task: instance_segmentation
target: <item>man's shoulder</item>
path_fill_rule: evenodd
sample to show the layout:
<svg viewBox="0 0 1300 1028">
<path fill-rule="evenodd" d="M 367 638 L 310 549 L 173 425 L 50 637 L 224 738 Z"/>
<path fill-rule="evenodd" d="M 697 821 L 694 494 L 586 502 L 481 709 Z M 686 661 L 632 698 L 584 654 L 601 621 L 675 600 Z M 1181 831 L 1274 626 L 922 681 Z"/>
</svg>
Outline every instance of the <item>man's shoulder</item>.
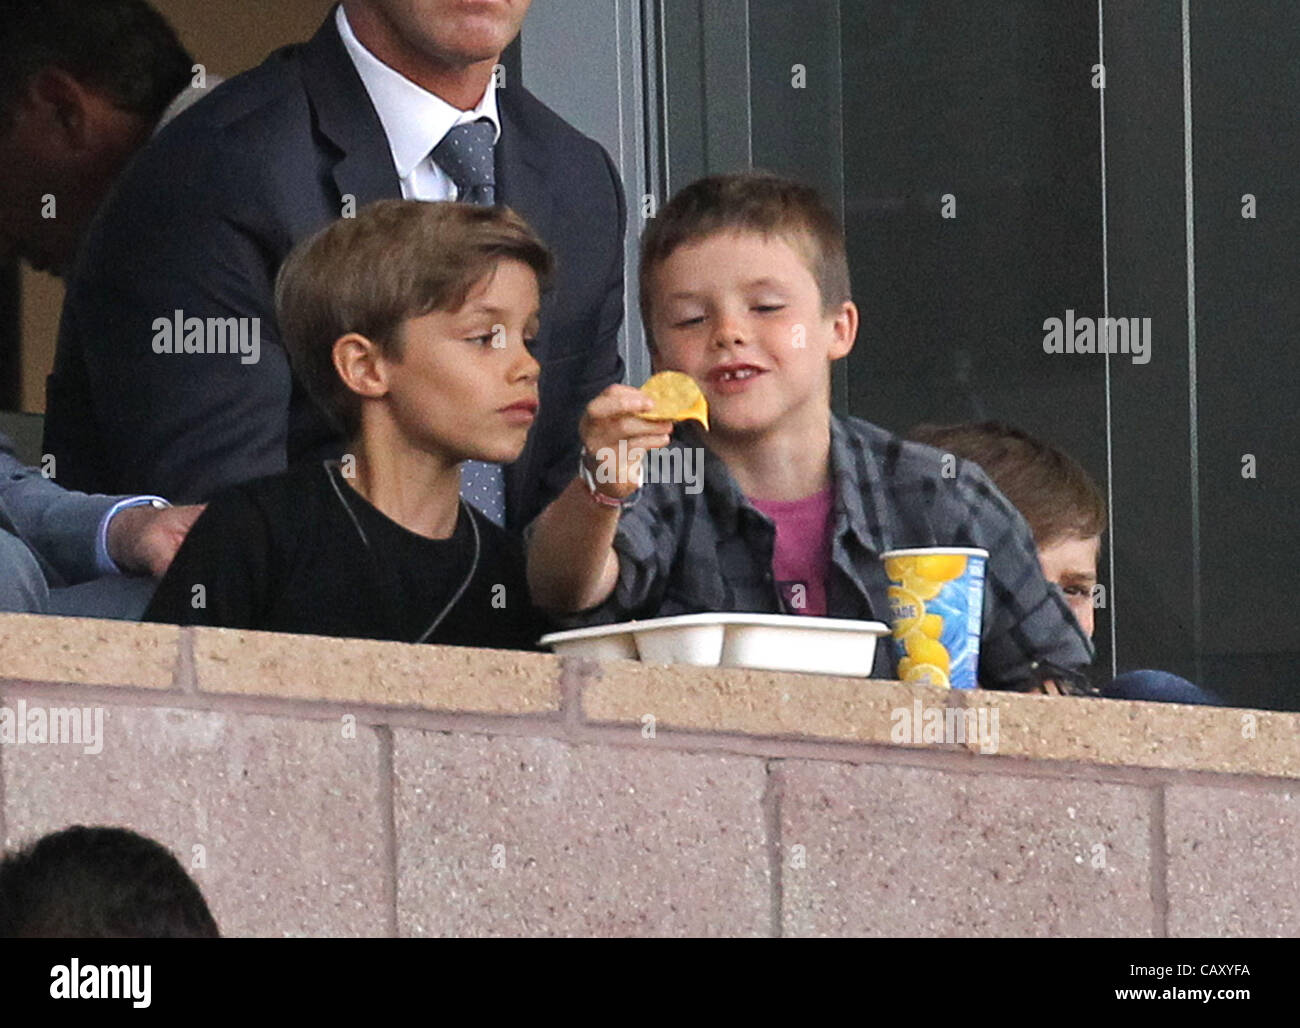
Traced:
<svg viewBox="0 0 1300 1028">
<path fill-rule="evenodd" d="M 220 84 L 207 97 L 182 112 L 141 152 L 141 158 L 165 165 L 179 158 L 219 152 L 227 166 L 245 161 L 266 167 L 311 137 L 310 105 L 300 71 L 302 44 L 296 44 L 274 52 L 263 63 Z"/>
<path fill-rule="evenodd" d="M 549 153 L 563 155 L 567 160 L 579 159 L 603 162 L 607 157 L 604 147 L 598 142 L 577 129 L 535 95 L 525 88 L 516 85 L 502 88 L 497 93 L 498 109 L 527 136 L 530 144 L 543 146 Z"/>
<path fill-rule="evenodd" d="M 111 274 L 123 249 L 141 245 L 154 255 L 188 253 L 194 239 L 175 233 L 176 224 L 192 225 L 213 211 L 225 219 L 233 212 L 259 210 L 248 222 L 269 233 L 275 220 L 268 196 L 289 195 L 311 179 L 318 156 L 313 134 L 310 103 L 296 67 L 296 46 L 272 54 L 263 64 L 218 85 L 207 97 L 185 110 L 136 153 L 100 209 L 86 241 L 86 263 L 99 274 Z"/>
</svg>

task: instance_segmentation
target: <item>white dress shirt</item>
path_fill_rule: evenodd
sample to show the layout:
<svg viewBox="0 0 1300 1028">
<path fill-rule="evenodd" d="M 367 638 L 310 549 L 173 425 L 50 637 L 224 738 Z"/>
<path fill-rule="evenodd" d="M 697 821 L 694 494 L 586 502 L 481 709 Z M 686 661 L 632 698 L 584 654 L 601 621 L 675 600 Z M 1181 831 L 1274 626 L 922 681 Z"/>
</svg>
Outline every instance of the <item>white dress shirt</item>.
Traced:
<svg viewBox="0 0 1300 1028">
<path fill-rule="evenodd" d="M 419 86 L 379 60 L 358 41 L 340 4 L 336 12 L 336 24 L 345 47 L 369 95 L 385 131 L 404 198 L 429 201 L 456 200 L 458 195 L 457 187 L 447 174 L 432 161 L 431 153 L 453 127 L 486 118 L 494 125 L 498 141 L 501 132 L 495 95 L 495 76 L 490 80 L 483 97 L 474 109 L 462 111 Z"/>
</svg>

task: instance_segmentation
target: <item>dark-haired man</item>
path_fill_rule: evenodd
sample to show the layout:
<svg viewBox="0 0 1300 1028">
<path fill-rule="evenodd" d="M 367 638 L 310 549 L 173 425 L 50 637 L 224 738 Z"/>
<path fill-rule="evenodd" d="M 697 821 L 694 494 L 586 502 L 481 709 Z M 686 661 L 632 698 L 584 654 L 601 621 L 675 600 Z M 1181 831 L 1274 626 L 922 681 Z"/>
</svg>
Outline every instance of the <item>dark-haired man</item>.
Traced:
<svg viewBox="0 0 1300 1028">
<path fill-rule="evenodd" d="M 69 269 L 89 222 L 124 165 L 165 120 L 202 92 L 194 86 L 194 62 L 167 21 L 144 0 L 5 0 L 0 5 L 0 199 L 0 260 L 22 257 L 35 268 L 61 275 Z"/>
<path fill-rule="evenodd" d="M 193 61 L 166 20 L 144 0 L 4 0 L 0 5 L 0 226 L 0 261 L 22 258 L 38 269 L 61 275 L 71 266 L 91 219 L 125 163 L 158 129 L 220 80 L 214 76 L 196 79 Z M 147 601 L 151 583 L 119 578 L 123 571 L 144 576 L 162 575 L 199 509 L 170 507 L 156 496 L 101 496 L 65 490 L 40 470 L 22 465 L 9 438 L 0 434 L 0 611 L 74 613 L 137 617 Z"/>
<path fill-rule="evenodd" d="M 507 205 L 523 216 L 558 258 L 554 290 L 544 298 L 535 353 L 542 367 L 538 418 L 522 455 L 508 467 L 476 466 L 463 475 L 464 496 L 496 521 L 518 530 L 570 481 L 579 456 L 577 424 L 586 402 L 623 374 L 617 336 L 623 313 L 624 198 L 617 173 L 603 148 L 571 127 L 517 82 L 499 83 L 496 71 L 503 51 L 518 34 L 531 0 L 344 0 L 311 41 L 276 52 L 257 68 L 233 79 L 166 132 L 131 167 L 94 227 L 70 287 L 48 399 L 45 444 L 69 485 L 96 491 L 141 490 L 198 501 L 227 486 L 281 471 L 288 465 L 341 456 L 342 438 L 293 377 L 275 325 L 272 286 L 279 266 L 294 244 L 331 222 L 383 197 Z M 204 327 L 232 322 L 260 333 L 259 353 L 233 352 Z M 156 338 L 155 323 L 181 311 L 187 327 L 184 348 Z"/>
</svg>

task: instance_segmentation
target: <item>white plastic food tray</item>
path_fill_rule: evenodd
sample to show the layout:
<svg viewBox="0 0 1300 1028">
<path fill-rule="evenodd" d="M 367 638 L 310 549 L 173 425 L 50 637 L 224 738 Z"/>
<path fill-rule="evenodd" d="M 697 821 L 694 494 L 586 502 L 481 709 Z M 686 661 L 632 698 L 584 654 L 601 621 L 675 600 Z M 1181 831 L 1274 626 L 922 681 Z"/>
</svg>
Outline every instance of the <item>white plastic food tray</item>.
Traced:
<svg viewBox="0 0 1300 1028">
<path fill-rule="evenodd" d="M 599 659 L 639 659 L 645 663 L 740 667 L 794 672 L 869 677 L 873 666 L 877 641 L 889 634 L 888 626 L 878 622 L 782 615 L 708 613 L 658 618 L 545 635 L 540 644 L 551 646 L 557 653 Z"/>
</svg>

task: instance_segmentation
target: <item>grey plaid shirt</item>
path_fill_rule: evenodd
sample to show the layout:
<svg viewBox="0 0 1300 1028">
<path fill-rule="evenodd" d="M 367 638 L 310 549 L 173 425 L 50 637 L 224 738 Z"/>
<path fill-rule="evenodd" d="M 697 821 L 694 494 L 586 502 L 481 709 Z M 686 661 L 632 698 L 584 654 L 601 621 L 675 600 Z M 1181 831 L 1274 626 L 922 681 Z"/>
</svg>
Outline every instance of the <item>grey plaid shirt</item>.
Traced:
<svg viewBox="0 0 1300 1028">
<path fill-rule="evenodd" d="M 979 681 L 987 688 L 1013 688 L 1031 678 L 1030 663 L 1044 660 L 1073 671 L 1091 662 L 1094 652 L 1059 590 L 1044 580 L 1028 525 L 976 464 L 958 459 L 952 477 L 943 477 L 943 455 L 937 449 L 905 441 L 866 421 L 832 415 L 830 460 L 835 493 L 827 599 L 827 616 L 889 622 L 888 582 L 880 554 L 893 549 L 942 545 L 986 548 L 988 552 Z M 603 605 L 564 620 L 574 626 L 701 612 L 791 613 L 771 570 L 776 528 L 748 502 L 720 459 L 704 451 L 703 490 L 692 495 L 680 484 L 646 484 L 639 502 L 622 513 L 614 545 L 620 560 L 619 581 Z M 892 645 L 879 645 L 872 677 L 895 678 L 897 665 Z M 671 447 L 702 447 L 703 435 L 693 424 L 681 424 Z"/>
</svg>

